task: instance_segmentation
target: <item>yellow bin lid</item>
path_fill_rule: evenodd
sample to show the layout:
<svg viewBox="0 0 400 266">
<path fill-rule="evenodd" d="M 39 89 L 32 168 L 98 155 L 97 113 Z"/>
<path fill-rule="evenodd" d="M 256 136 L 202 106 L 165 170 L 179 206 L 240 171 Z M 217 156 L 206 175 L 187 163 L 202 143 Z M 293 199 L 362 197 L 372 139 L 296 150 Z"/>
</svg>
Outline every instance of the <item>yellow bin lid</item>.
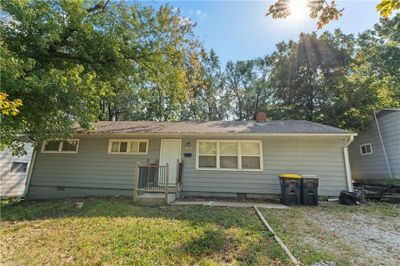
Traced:
<svg viewBox="0 0 400 266">
<path fill-rule="evenodd" d="M 302 176 L 298 174 L 288 173 L 283 173 L 285 174 L 281 174 L 277 177 L 284 178 L 302 178 Z"/>
</svg>

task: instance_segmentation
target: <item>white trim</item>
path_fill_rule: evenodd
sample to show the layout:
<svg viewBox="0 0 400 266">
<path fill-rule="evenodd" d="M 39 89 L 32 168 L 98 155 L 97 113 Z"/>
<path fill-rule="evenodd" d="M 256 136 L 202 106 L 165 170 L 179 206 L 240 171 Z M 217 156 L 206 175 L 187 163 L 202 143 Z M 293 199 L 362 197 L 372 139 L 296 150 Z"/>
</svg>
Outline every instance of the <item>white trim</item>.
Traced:
<svg viewBox="0 0 400 266">
<path fill-rule="evenodd" d="M 163 160 L 162 161 L 163 147 L 163 143 L 168 141 L 177 142 L 179 143 L 179 154 L 178 158 L 174 159 L 173 165 L 174 163 L 175 167 L 178 167 L 175 169 L 178 169 L 179 165 L 177 165 L 175 160 L 178 159 L 179 159 L 180 162 L 182 159 L 182 139 L 161 139 L 160 144 L 160 150 L 159 163 L 161 164 Z M 177 172 L 175 172 L 174 176 L 171 176 L 169 175 L 168 185 L 176 185 L 178 177 L 177 174 Z M 172 165 L 168 166 L 171 167 L 171 166 Z M 170 167 L 169 169 L 171 169 Z"/>
<path fill-rule="evenodd" d="M 160 146 L 160 156 L 159 158 L 161 162 L 161 157 L 163 150 L 163 143 L 167 141 L 174 141 L 179 142 L 179 158 L 178 158 L 181 162 L 182 158 L 182 139 L 161 139 Z"/>
<path fill-rule="evenodd" d="M 25 184 L 24 192 L 23 193 L 22 197 L 25 197 L 28 191 L 31 179 L 32 174 L 36 159 L 37 153 L 37 147 L 34 146 L 33 151 L 32 157 L 31 160 L 28 171 L 27 178 Z"/>
<path fill-rule="evenodd" d="M 373 154 L 372 144 L 370 142 L 368 143 L 360 144 L 360 152 L 361 156 L 363 156 Z M 370 146 L 370 152 L 363 153 L 362 151 L 362 147 L 368 147 L 366 146 Z"/>
<path fill-rule="evenodd" d="M 59 142 L 59 146 L 57 151 L 47 151 L 45 150 L 45 146 L 48 141 L 53 141 L 53 140 L 47 140 L 43 141 L 41 151 L 41 153 L 57 153 L 70 154 L 74 154 L 78 153 L 79 148 L 79 144 L 80 140 L 78 139 L 66 139 L 62 140 L 55 140 L 54 141 Z M 62 149 L 64 141 L 76 141 L 77 143 L 76 150 L 74 151 L 62 151 Z"/>
<path fill-rule="evenodd" d="M 351 170 L 349 156 L 348 150 L 348 146 L 353 142 L 354 138 L 353 136 L 350 136 L 348 140 L 349 141 L 345 140 L 343 147 L 344 158 L 345 168 L 346 178 L 348 191 L 351 192 L 353 192 L 354 191 L 353 186 Z"/>
<path fill-rule="evenodd" d="M 225 139 L 221 140 L 215 139 L 209 140 L 211 139 L 196 139 L 196 160 L 195 169 L 203 171 L 224 171 L 257 172 L 263 172 L 263 159 L 262 140 L 252 140 L 230 139 Z M 238 168 L 230 169 L 232 168 L 220 168 L 220 143 L 224 142 L 229 143 L 235 143 L 239 144 L 238 147 L 238 155 L 237 153 L 238 161 Z M 260 155 L 250 155 L 248 156 L 259 157 L 260 163 L 260 169 L 242 169 L 242 162 L 241 158 L 242 156 L 240 143 L 259 143 L 259 149 Z M 201 142 L 216 143 L 216 154 L 211 154 L 208 156 L 216 156 L 216 168 L 199 168 L 199 143 Z M 206 156 L 208 154 L 201 154 Z"/>
<path fill-rule="evenodd" d="M 385 147 L 382 136 L 379 123 L 378 122 L 377 115 L 376 117 L 376 113 L 374 110 L 374 116 L 375 120 L 379 135 L 382 146 L 382 149 L 384 154 L 387 167 L 389 174 L 391 179 L 393 179 L 393 177 L 389 161 L 387 155 Z M 372 150 L 372 144 L 371 146 L 371 152 Z"/>
<path fill-rule="evenodd" d="M 147 139 L 109 139 L 108 150 L 108 154 L 113 155 L 146 155 L 148 154 L 149 144 L 149 140 Z M 130 152 L 131 143 L 133 142 L 138 142 L 138 143 L 142 142 L 146 142 L 146 151 L 144 152 Z M 127 152 L 112 152 L 112 143 L 114 142 L 119 142 L 119 143 L 123 142 L 127 142 Z M 140 145 L 139 143 L 138 150 Z"/>
</svg>

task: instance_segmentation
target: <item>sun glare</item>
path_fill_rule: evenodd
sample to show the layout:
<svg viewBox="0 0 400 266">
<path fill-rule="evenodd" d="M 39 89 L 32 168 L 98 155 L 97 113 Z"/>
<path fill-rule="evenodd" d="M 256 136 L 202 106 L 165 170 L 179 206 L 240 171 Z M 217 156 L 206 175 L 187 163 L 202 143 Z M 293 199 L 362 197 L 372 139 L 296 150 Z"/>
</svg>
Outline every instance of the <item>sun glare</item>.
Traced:
<svg viewBox="0 0 400 266">
<path fill-rule="evenodd" d="M 307 1 L 308 0 L 289 0 L 289 7 L 290 13 L 291 13 L 289 17 L 290 19 L 298 21 L 299 20 L 305 19 L 308 14 Z"/>
</svg>

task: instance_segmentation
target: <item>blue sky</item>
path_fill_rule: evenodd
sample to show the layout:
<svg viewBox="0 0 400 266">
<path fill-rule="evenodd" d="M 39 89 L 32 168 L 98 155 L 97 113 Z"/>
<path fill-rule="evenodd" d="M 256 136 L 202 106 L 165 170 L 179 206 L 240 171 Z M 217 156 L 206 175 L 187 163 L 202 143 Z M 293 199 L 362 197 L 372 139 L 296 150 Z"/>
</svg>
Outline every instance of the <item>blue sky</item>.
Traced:
<svg viewBox="0 0 400 266">
<path fill-rule="evenodd" d="M 194 30 L 196 34 L 207 49 L 213 48 L 219 56 L 222 64 L 224 64 L 229 60 L 242 60 L 256 58 L 270 53 L 275 50 L 275 44 L 284 41 L 291 39 L 297 39 L 301 32 L 308 32 L 317 31 L 316 22 L 306 16 L 301 18 L 286 20 L 277 20 L 265 16 L 268 6 L 275 1 L 271 1 L 180 1 L 151 1 L 143 1 L 147 4 L 150 4 L 156 7 L 166 3 L 174 7 L 180 8 L 183 15 L 198 23 Z M 332 22 L 322 30 L 332 31 L 336 28 L 340 28 L 343 32 L 356 34 L 371 28 L 379 19 L 376 7 L 378 1 L 370 0 L 338 0 L 338 6 L 345 9 L 344 14 L 339 21 Z"/>
</svg>

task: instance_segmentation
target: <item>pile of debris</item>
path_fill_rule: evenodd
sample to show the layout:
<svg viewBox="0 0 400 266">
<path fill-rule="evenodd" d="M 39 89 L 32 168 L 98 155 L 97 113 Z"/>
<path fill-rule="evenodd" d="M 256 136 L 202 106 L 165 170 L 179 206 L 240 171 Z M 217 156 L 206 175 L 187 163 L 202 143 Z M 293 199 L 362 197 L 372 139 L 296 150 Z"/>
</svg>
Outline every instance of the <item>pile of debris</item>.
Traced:
<svg viewBox="0 0 400 266">
<path fill-rule="evenodd" d="M 362 191 L 366 199 L 385 201 L 400 202 L 400 185 L 390 184 L 383 184 L 375 182 L 362 181 L 358 181 L 353 184 L 355 190 L 358 191 Z"/>
</svg>

